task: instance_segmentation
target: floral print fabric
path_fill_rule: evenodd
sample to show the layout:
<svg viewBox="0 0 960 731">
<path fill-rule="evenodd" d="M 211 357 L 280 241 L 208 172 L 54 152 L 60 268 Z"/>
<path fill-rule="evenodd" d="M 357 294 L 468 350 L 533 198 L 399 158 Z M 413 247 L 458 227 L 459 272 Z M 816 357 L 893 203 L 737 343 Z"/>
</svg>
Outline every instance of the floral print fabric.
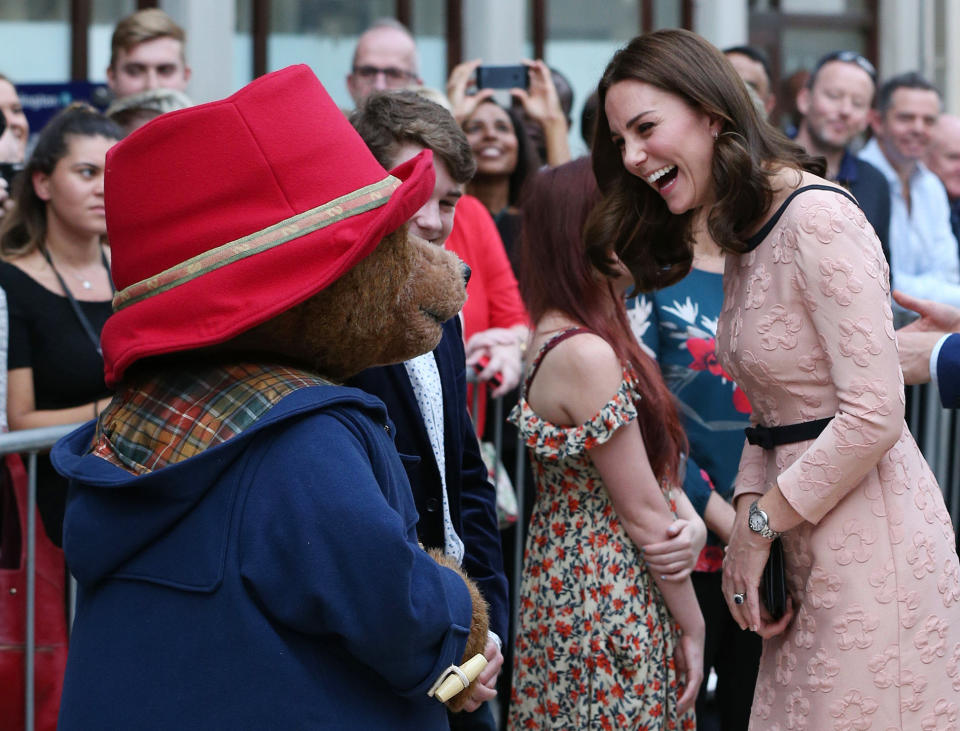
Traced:
<svg viewBox="0 0 960 731">
<path fill-rule="evenodd" d="M 853 729 L 958 729 L 960 710 L 960 574 L 952 525 L 936 481 L 903 421 L 891 425 L 889 416 L 904 403 L 889 296 L 888 271 L 879 243 L 860 209 L 836 191 L 809 190 L 795 197 L 757 248 L 743 255 L 728 257 L 724 276 L 725 300 L 718 327 L 718 352 L 725 367 L 747 392 L 757 422 L 770 427 L 835 416 L 818 438 L 765 451 L 748 443 L 744 449 L 735 493 L 763 493 L 776 481 L 787 500 L 808 521 L 783 536 L 789 587 L 797 612 L 785 633 L 766 642 L 752 711 L 751 728 L 757 731 Z"/>
<path fill-rule="evenodd" d="M 587 451 L 607 441 L 618 428 L 635 420 L 640 397 L 630 367 L 625 367 L 620 389 L 602 409 L 587 422 L 575 427 L 556 426 L 538 417 L 523 396 L 509 418 L 518 425 L 530 451 L 537 491 L 525 549 L 509 723 L 510 729 L 696 729 L 692 711 L 680 717 L 675 706 L 680 690 L 673 659 L 678 631 L 638 551 L 620 523 L 602 481 Z M 550 341 L 539 352 L 536 363 L 551 345 Z"/>
</svg>

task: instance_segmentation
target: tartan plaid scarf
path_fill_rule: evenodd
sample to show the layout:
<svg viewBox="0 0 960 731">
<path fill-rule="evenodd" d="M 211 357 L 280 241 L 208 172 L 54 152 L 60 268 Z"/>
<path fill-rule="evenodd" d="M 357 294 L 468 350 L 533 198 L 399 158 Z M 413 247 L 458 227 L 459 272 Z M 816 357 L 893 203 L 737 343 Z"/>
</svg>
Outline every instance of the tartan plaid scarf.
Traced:
<svg viewBox="0 0 960 731">
<path fill-rule="evenodd" d="M 297 389 L 330 383 L 318 376 L 285 366 L 253 364 L 203 366 L 188 370 L 162 374 L 145 382 L 132 385 L 118 392 L 99 420 L 91 452 L 132 474 L 142 475 L 185 460 L 242 432 L 283 398 Z"/>
</svg>

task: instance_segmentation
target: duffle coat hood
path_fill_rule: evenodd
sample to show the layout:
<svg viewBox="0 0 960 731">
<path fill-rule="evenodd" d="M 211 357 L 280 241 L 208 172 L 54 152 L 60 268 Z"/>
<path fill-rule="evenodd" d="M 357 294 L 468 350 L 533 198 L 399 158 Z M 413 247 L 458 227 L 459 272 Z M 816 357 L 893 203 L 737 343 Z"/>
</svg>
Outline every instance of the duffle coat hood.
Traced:
<svg viewBox="0 0 960 731">
<path fill-rule="evenodd" d="M 382 402 L 354 388 L 320 385 L 294 391 L 239 435 L 198 455 L 138 477 L 89 452 L 95 425 L 91 422 L 60 441 L 51 453 L 56 468 L 71 479 L 63 542 L 70 570 L 80 586 L 60 715 L 60 729 L 122 728 L 339 729 L 447 729 L 445 707 L 425 693 L 444 668 L 462 659 L 471 620 L 471 598 L 461 577 L 433 562 L 416 544 L 417 514 Z"/>
</svg>

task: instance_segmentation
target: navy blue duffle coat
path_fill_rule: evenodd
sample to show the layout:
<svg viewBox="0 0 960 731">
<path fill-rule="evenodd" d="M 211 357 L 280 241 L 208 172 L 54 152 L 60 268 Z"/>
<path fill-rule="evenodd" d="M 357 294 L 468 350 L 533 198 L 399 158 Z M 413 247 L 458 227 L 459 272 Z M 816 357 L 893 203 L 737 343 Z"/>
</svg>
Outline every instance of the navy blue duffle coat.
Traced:
<svg viewBox="0 0 960 731">
<path fill-rule="evenodd" d="M 192 458 L 139 477 L 89 453 L 94 427 L 92 422 L 60 441 L 51 453 L 55 466 L 72 480 L 63 535 L 68 565 L 80 586 L 60 715 L 60 729 L 127 728 L 150 729 L 447 729 L 445 707 L 425 694 L 442 670 L 462 658 L 471 620 L 471 600 L 464 582 L 453 572 L 434 563 L 416 544 L 417 515 L 383 404 L 374 397 L 348 387 L 320 386 L 293 391 L 243 433 Z"/>
</svg>

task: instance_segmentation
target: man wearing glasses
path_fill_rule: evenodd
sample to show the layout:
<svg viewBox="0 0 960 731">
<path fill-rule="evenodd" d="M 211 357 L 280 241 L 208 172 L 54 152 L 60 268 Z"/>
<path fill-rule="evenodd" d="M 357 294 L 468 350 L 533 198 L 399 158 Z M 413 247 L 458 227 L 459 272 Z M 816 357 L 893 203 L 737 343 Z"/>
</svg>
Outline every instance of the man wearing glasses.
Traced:
<svg viewBox="0 0 960 731">
<path fill-rule="evenodd" d="M 417 52 L 415 42 L 408 29 L 396 20 L 386 18 L 377 21 L 360 36 L 354 55 L 352 70 L 346 80 L 349 92 L 358 108 L 372 91 L 407 88 L 422 85 L 422 80 L 419 76 Z"/>
<path fill-rule="evenodd" d="M 837 51 L 826 55 L 818 61 L 805 86 L 797 93 L 796 106 L 802 116 L 795 140 L 811 154 L 823 156 L 827 164 L 826 177 L 848 189 L 856 198 L 879 238 L 888 262 L 890 258 L 888 238 L 890 218 L 890 191 L 886 178 L 877 168 L 851 153 L 850 146 L 866 129 L 876 88 L 876 71 L 871 63 L 861 55 L 852 51 Z"/>
</svg>

